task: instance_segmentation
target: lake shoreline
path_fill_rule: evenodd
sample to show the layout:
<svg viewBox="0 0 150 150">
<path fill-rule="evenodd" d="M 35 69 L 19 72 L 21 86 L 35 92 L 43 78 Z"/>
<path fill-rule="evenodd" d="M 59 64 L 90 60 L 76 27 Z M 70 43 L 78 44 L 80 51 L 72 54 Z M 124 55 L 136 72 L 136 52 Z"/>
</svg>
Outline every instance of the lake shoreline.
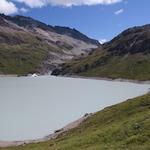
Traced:
<svg viewBox="0 0 150 150">
<path fill-rule="evenodd" d="M 83 122 L 90 117 L 96 113 L 95 111 L 95 113 L 85 114 L 84 116 L 77 120 L 68 124 L 62 128 L 54 131 L 54 133 L 48 135 L 43 137 L 43 138 L 31 140 L 15 141 L 0 141 L 0 148 L 13 147 L 29 144 L 34 143 L 44 142 L 50 140 L 55 139 L 60 135 L 71 130 L 72 129 L 76 128 L 77 127 Z"/>
<path fill-rule="evenodd" d="M 118 78 L 114 79 L 112 78 L 98 77 L 89 77 L 74 75 L 66 75 L 64 76 L 55 76 L 58 77 L 65 77 L 69 78 L 84 79 L 88 79 L 99 80 L 112 81 L 117 82 L 115 81 L 122 82 L 136 83 L 139 84 L 150 84 L 150 80 L 142 80 L 144 81 L 140 80 L 136 80 L 128 79 Z"/>
<path fill-rule="evenodd" d="M 5 74 L 7 75 L 3 74 L 0 74 L 0 77 L 18 77 L 18 75 L 16 74 Z"/>
<path fill-rule="evenodd" d="M 117 82 L 115 81 L 122 82 L 127 82 L 141 84 L 150 84 L 150 80 L 134 80 L 130 79 L 118 78 L 114 79 L 116 78 L 99 77 L 90 77 L 75 75 L 68 75 L 60 76 L 62 75 L 56 76 L 47 74 L 43 75 L 38 75 L 37 73 L 37 77 L 47 76 L 60 77 L 74 78 L 79 79 L 77 78 L 82 79 L 86 79 L 99 80 L 112 81 Z M 5 74 L 7 75 L 3 74 L 0 74 L 0 77 L 20 77 L 18 78 L 23 77 L 32 77 L 32 76 L 31 74 L 25 75 L 10 74 Z"/>
</svg>

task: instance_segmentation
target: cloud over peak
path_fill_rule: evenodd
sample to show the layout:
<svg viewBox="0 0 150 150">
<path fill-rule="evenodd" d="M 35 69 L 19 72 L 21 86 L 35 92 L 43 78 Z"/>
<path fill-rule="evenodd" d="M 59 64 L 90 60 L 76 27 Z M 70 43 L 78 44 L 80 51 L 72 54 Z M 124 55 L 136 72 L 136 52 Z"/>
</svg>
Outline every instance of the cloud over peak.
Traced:
<svg viewBox="0 0 150 150">
<path fill-rule="evenodd" d="M 100 44 L 103 44 L 107 42 L 107 39 L 101 39 L 99 40 Z"/>
<path fill-rule="evenodd" d="M 3 13 L 7 15 L 15 13 L 19 12 L 18 11 L 18 9 L 14 3 L 6 0 L 0 0 L 0 13 Z"/>
</svg>

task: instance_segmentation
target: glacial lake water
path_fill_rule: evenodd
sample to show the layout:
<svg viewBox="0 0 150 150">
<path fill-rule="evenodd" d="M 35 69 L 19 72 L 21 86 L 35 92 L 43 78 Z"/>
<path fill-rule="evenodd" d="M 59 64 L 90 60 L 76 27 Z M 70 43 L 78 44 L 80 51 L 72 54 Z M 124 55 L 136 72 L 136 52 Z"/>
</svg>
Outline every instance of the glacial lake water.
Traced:
<svg viewBox="0 0 150 150">
<path fill-rule="evenodd" d="M 60 77 L 46 76 L 36 77 L 37 78 L 29 77 L 0 77 L 0 140 L 12 141 L 17 140 L 35 139 L 40 138 L 52 133 L 56 130 L 61 128 L 67 124 L 80 118 L 86 113 L 95 112 L 100 110 L 107 106 L 109 106 L 123 101 L 127 99 L 135 97 L 146 93 L 150 87 L 150 85 L 146 84 L 138 84 L 126 82 L 110 81 L 88 79 L 66 78 Z"/>
</svg>

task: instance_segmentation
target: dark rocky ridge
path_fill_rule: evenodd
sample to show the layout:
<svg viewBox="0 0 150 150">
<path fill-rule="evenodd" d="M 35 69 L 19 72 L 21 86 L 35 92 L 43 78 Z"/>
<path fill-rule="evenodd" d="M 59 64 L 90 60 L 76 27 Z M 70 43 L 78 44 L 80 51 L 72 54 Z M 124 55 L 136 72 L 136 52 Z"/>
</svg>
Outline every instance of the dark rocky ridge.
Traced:
<svg viewBox="0 0 150 150">
<path fill-rule="evenodd" d="M 88 37 L 77 30 L 73 28 L 74 29 L 72 29 L 68 27 L 66 27 L 54 26 L 53 29 L 56 33 L 61 34 L 68 35 L 74 38 L 79 39 L 86 42 L 98 45 L 99 47 L 100 45 L 100 44 L 98 40 L 90 39 Z"/>
<path fill-rule="evenodd" d="M 3 14 L 0 14 L 0 17 L 2 17 L 8 20 L 9 20 L 14 23 L 25 28 L 31 29 L 31 30 L 35 27 L 42 28 L 40 29 L 47 30 L 58 33 L 59 34 L 67 35 L 76 39 L 81 40 L 85 42 L 90 43 L 96 45 L 100 45 L 100 44 L 98 40 L 92 39 L 83 34 L 77 30 L 76 29 L 72 29 L 68 27 L 54 26 L 48 25 L 39 21 L 36 20 L 30 17 L 20 16 L 21 15 L 13 16 L 7 16 Z"/>
<path fill-rule="evenodd" d="M 126 30 L 120 34 L 104 46 L 104 48 L 108 49 L 109 52 L 114 55 L 123 55 L 128 53 L 133 54 L 137 53 L 141 53 L 145 54 L 150 53 L 150 24 L 139 27 L 136 27 L 130 28 Z"/>
</svg>

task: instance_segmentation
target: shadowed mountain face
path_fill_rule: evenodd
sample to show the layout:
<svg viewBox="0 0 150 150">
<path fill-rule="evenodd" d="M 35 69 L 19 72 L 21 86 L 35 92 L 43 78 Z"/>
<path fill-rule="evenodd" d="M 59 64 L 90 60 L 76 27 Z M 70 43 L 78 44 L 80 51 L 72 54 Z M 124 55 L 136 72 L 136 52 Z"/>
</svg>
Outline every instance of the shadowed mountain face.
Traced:
<svg viewBox="0 0 150 150">
<path fill-rule="evenodd" d="M 150 25 L 144 25 L 146 26 L 138 27 L 131 28 L 127 30 L 126 30 L 119 35 L 107 44 L 106 47 L 111 54 L 118 55 L 132 54 L 141 53 L 146 54 L 150 53 Z"/>
<path fill-rule="evenodd" d="M 99 42 L 95 40 L 89 38 L 83 34 L 76 30 L 65 27 L 54 27 L 43 23 L 33 19 L 29 17 L 19 16 L 8 16 L 1 14 L 0 17 L 0 74 L 16 74 L 20 75 L 37 72 L 41 74 L 47 73 L 55 68 L 60 64 L 65 62 L 75 57 L 78 57 L 82 55 L 86 55 L 94 49 L 99 46 Z"/>
<path fill-rule="evenodd" d="M 130 28 L 126 30 L 113 39 L 109 42 L 103 45 L 102 46 L 91 53 L 87 57 L 80 59 L 75 59 L 61 66 L 61 69 L 57 69 L 53 71 L 54 76 L 55 75 L 59 75 L 59 74 L 63 75 L 66 74 L 71 75 L 92 76 L 99 77 L 120 78 L 132 79 L 143 80 L 150 80 L 150 25 L 145 25 L 145 26 Z"/>
</svg>

